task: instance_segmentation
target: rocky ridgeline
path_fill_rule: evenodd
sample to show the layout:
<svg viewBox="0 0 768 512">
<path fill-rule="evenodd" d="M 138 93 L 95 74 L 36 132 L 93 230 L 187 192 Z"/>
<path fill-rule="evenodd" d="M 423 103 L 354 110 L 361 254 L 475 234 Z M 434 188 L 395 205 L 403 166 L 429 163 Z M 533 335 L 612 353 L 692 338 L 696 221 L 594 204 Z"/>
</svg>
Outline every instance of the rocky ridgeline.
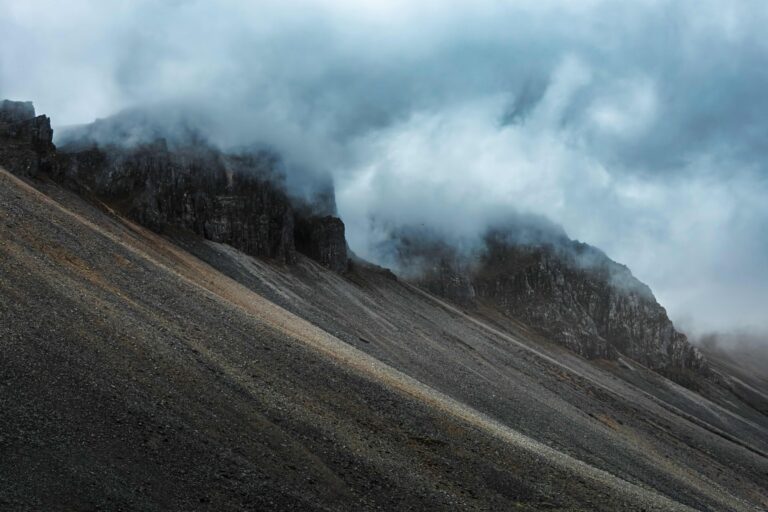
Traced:
<svg viewBox="0 0 768 512">
<path fill-rule="evenodd" d="M 31 103 L 3 101 L 0 105 L 0 165 L 17 174 L 33 178 L 42 173 L 70 187 L 95 197 L 140 223 L 158 232 L 176 229 L 189 230 L 209 240 L 228 244 L 250 255 L 291 263 L 296 262 L 297 252 L 307 255 L 332 270 L 343 272 L 349 266 L 343 222 L 332 214 L 327 205 L 319 209 L 315 205 L 289 198 L 280 175 L 275 170 L 275 157 L 263 152 L 250 152 L 232 155 L 223 153 L 202 141 L 172 148 L 162 139 L 127 147 L 81 142 L 57 151 L 53 144 L 49 118 L 37 116 Z"/>
<path fill-rule="evenodd" d="M 172 147 L 163 139 L 127 146 L 78 142 L 57 151 L 53 143 L 49 118 L 36 115 L 31 103 L 4 101 L 0 103 L 0 166 L 26 178 L 44 175 L 102 201 L 157 233 L 177 229 L 189 230 L 209 240 L 228 244 L 251 255 L 293 264 L 299 252 L 340 273 L 350 266 L 344 224 L 334 213 L 333 192 L 325 191 L 311 202 L 288 198 L 273 155 L 259 151 L 226 155 L 202 141 Z M 595 248 L 569 240 L 563 231 L 551 226 L 541 229 L 534 223 L 514 224 L 487 232 L 481 250 L 463 251 L 424 232 L 401 232 L 394 238 L 401 274 L 426 289 L 470 309 L 488 305 L 588 358 L 617 358 L 621 353 L 654 369 L 698 370 L 707 367 L 700 353 L 675 328 L 647 286 L 635 279 L 627 268 L 616 263 Z M 91 132 L 102 127 L 91 125 Z"/>
<path fill-rule="evenodd" d="M 615 359 L 622 354 L 655 370 L 702 370 L 707 367 L 703 356 L 674 326 L 647 286 L 636 279 L 626 267 L 611 260 L 602 252 L 590 246 L 568 239 L 562 231 L 522 234 L 518 225 L 489 230 L 480 247 L 465 252 L 437 238 L 413 233 L 397 236 L 397 250 L 403 271 L 418 285 L 467 308 L 490 307 L 515 320 L 535 329 L 545 336 L 588 358 Z"/>
</svg>

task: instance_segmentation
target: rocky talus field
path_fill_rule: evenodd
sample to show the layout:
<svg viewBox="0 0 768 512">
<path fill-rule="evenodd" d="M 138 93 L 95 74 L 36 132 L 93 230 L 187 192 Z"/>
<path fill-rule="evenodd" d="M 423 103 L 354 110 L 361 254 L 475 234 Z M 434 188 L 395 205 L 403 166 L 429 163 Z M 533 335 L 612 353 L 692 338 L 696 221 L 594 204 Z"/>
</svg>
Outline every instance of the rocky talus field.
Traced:
<svg viewBox="0 0 768 512">
<path fill-rule="evenodd" d="M 522 246 L 489 231 L 484 259 L 469 264 L 447 247 L 401 238 L 402 261 L 420 261 L 423 273 L 401 276 L 357 258 L 347 246 L 330 189 L 308 198 L 289 195 L 269 153 L 225 154 L 201 142 L 180 147 L 163 140 L 129 148 L 99 144 L 83 135 L 55 148 L 49 121 L 26 103 L 0 101 L 0 511 L 99 510 L 322 511 L 523 510 L 581 511 L 760 511 L 768 509 L 768 380 L 759 368 L 745 366 L 717 351 L 700 352 L 674 327 L 648 288 L 598 251 L 565 239 Z"/>
</svg>

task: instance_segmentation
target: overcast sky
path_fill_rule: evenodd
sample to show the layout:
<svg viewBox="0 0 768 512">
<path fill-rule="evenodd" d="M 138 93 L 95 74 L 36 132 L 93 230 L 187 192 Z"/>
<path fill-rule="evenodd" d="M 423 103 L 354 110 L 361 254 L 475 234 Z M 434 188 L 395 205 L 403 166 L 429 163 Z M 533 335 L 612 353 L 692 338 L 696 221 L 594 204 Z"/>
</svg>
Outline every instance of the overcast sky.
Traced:
<svg viewBox="0 0 768 512">
<path fill-rule="evenodd" d="M 768 329 L 768 37 L 768 3 L 763 0 L 505 1 L 296 0 L 286 1 L 86 1 L 0 0 L 0 97 L 34 100 L 38 111 L 52 116 L 54 128 L 91 121 L 131 107 L 176 105 L 200 116 L 211 139 L 223 146 L 259 142 L 281 151 L 289 168 L 331 173 L 335 179 L 340 214 L 347 224 L 351 248 L 370 259 L 380 225 L 422 222 L 454 233 L 475 234 L 494 218 L 512 210 L 542 214 L 563 225 L 570 236 L 597 246 L 649 284 L 677 323 L 690 330 Z"/>
</svg>

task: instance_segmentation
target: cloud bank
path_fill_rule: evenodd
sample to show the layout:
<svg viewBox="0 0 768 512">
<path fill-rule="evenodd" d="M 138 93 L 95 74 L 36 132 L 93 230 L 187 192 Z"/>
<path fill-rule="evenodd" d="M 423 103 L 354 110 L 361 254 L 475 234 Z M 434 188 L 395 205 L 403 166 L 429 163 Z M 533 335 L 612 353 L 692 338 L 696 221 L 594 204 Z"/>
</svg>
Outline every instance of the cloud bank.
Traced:
<svg viewBox="0 0 768 512">
<path fill-rule="evenodd" d="M 422 224 L 469 237 L 508 212 L 541 214 L 564 226 L 569 235 L 597 246 L 649 284 L 676 322 L 689 330 L 768 329 L 768 95 L 768 40 L 761 36 L 768 19 L 768 3 L 742 0 L 534 1 L 271 1 L 41 1 L 0 0 L 0 96 L 31 100 L 61 128 L 136 107 L 165 112 L 176 107 L 192 113 L 212 141 L 224 147 L 260 143 L 281 152 L 288 169 L 333 174 L 340 214 L 347 224 L 350 243 L 355 252 L 372 259 L 383 227 L 400 223 Z"/>
</svg>

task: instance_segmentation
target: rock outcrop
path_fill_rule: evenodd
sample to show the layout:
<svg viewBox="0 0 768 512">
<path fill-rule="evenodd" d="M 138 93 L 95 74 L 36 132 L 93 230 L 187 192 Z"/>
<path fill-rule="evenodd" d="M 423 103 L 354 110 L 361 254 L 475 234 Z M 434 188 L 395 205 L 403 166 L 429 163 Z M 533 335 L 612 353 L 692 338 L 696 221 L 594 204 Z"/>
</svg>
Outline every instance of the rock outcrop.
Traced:
<svg viewBox="0 0 768 512">
<path fill-rule="evenodd" d="M 295 233 L 297 250 L 310 257 L 330 269 L 339 272 L 344 271 L 348 265 L 348 251 L 345 236 L 345 226 L 339 218 L 329 215 L 321 216 L 311 215 L 309 216 L 297 216 Z"/>
<path fill-rule="evenodd" d="M 45 116 L 36 116 L 32 102 L 21 102 L 2 100 L 0 104 L 0 164 L 15 174 L 31 177 L 43 172 L 49 172 L 54 165 L 55 147 L 52 142 L 53 132 L 51 128 L 49 118 Z"/>
<path fill-rule="evenodd" d="M 282 175 L 276 169 L 276 156 L 266 151 L 251 151 L 226 155 L 193 134 L 182 144 L 169 145 L 164 138 L 133 145 L 103 144 L 84 138 L 64 146 L 57 151 L 53 144 L 49 118 L 43 116 L 35 117 L 32 103 L 0 102 L 0 164 L 17 174 L 34 177 L 42 172 L 56 180 L 106 203 L 142 225 L 160 233 L 179 229 L 191 231 L 209 240 L 228 244 L 250 255 L 290 263 L 295 262 L 299 251 L 338 273 L 347 270 L 348 258 L 343 221 L 332 215 L 317 216 L 306 200 L 292 200 L 286 192 Z M 334 203 L 323 190 L 323 207 Z"/>
<path fill-rule="evenodd" d="M 190 230 L 210 240 L 231 245 L 250 255 L 274 259 L 288 263 L 295 262 L 294 213 L 289 199 L 271 174 L 271 160 L 266 155 L 225 155 L 206 145 L 170 150 L 164 140 L 128 149 L 117 147 L 96 148 L 62 154 L 59 179 L 79 184 L 141 224 L 159 232 L 178 228 Z"/>
<path fill-rule="evenodd" d="M 545 336 L 588 358 L 614 359 L 623 354 L 653 369 L 700 370 L 707 366 L 704 358 L 674 326 L 647 286 L 636 279 L 626 267 L 611 260 L 602 252 L 588 245 L 570 240 L 561 232 L 542 237 L 523 237 L 506 229 L 495 229 L 486 234 L 481 249 L 463 253 L 449 244 L 434 239 L 424 244 L 411 234 L 399 246 L 406 268 L 412 268 L 412 281 L 431 292 L 469 308 L 485 305 L 538 331 Z"/>
</svg>

